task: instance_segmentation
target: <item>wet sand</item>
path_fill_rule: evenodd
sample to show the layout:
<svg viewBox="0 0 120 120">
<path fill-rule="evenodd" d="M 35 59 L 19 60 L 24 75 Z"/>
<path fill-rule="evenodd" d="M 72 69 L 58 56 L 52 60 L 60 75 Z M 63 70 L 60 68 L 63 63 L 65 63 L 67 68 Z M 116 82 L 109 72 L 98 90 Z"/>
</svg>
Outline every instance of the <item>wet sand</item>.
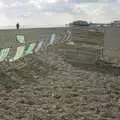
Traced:
<svg viewBox="0 0 120 120">
<path fill-rule="evenodd" d="M 64 61 L 62 57 L 59 56 L 54 53 L 49 53 L 42 56 L 41 54 L 35 55 L 31 55 L 16 64 L 8 69 L 3 69 L 5 65 L 1 65 L 0 78 L 0 120 L 119 120 L 120 118 L 120 76 L 112 74 L 109 72 L 102 72 L 98 70 L 100 69 L 93 70 L 88 67 L 84 68 L 84 66 L 77 68 L 68 63 Z"/>
</svg>

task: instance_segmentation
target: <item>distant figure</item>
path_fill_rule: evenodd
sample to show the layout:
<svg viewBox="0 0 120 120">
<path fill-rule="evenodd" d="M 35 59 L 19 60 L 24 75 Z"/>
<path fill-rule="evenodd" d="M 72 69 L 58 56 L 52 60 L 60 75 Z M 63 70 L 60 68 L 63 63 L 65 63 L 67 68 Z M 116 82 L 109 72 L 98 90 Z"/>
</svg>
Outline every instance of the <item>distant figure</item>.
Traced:
<svg viewBox="0 0 120 120">
<path fill-rule="evenodd" d="M 20 26 L 18 22 L 16 25 L 17 30 L 19 30 L 19 26 Z"/>
</svg>

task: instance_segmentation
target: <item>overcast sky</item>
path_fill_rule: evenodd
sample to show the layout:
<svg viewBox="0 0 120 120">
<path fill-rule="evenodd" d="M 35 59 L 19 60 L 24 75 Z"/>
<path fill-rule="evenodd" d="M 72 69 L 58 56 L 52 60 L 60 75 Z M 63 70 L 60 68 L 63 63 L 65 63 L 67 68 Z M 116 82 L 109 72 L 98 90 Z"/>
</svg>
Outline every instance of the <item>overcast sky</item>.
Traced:
<svg viewBox="0 0 120 120">
<path fill-rule="evenodd" d="M 83 20 L 87 20 L 90 22 L 108 22 L 118 19 L 116 20 L 120 19 L 120 0 L 0 0 L 0 26 L 11 26 L 15 25 L 18 20 L 22 25 L 32 25 L 47 26 L 47 25 L 51 26 L 55 26 L 64 25 L 74 20 L 82 19 Z"/>
</svg>

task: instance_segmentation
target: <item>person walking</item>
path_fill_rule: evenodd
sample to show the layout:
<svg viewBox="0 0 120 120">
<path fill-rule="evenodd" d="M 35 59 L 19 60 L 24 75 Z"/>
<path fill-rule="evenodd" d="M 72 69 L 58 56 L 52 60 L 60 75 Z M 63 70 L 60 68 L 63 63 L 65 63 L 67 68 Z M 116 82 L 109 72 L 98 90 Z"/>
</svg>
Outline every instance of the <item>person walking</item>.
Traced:
<svg viewBox="0 0 120 120">
<path fill-rule="evenodd" d="M 16 26 L 17 30 L 17 34 L 19 34 L 19 30 L 20 24 L 17 22 Z"/>
<path fill-rule="evenodd" d="M 16 25 L 17 30 L 19 30 L 19 26 L 20 26 L 18 22 Z"/>
</svg>

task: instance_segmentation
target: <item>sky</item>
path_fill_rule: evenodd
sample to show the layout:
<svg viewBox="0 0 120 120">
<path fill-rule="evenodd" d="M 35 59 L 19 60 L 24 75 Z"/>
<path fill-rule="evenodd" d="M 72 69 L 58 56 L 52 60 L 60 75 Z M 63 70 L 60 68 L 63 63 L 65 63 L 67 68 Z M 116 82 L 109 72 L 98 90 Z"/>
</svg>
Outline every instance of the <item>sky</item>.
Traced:
<svg viewBox="0 0 120 120">
<path fill-rule="evenodd" d="M 86 20 L 89 22 L 93 22 L 104 23 L 109 22 L 120 19 L 120 0 L 0 0 L 0 26 L 14 26 L 18 21 L 21 25 L 32 26 L 61 26 L 69 23 L 70 22 L 77 20 Z"/>
</svg>

